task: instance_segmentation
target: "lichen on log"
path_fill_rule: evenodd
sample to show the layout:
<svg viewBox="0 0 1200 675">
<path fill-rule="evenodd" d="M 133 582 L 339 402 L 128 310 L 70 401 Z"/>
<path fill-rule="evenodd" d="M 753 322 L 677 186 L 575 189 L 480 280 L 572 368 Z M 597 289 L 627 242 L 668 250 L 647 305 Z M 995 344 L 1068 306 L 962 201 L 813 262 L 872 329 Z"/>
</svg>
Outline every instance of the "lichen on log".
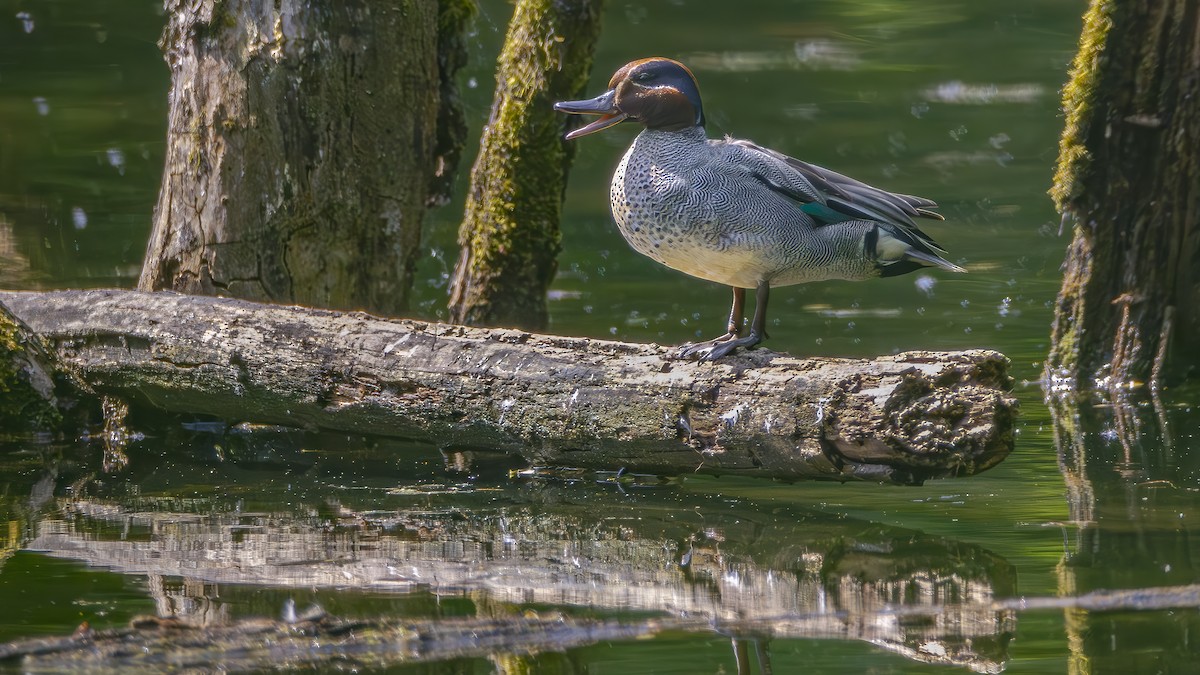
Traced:
<svg viewBox="0 0 1200 675">
<path fill-rule="evenodd" d="M 732 473 L 772 477 L 919 483 L 929 477 L 973 474 L 995 465 L 1011 451 L 1016 400 L 1009 394 L 1008 361 L 999 353 L 981 350 L 951 353 L 911 352 L 869 360 L 799 359 L 760 349 L 710 365 L 672 359 L 666 347 L 376 318 L 365 314 L 257 304 L 239 300 L 129 291 L 65 291 L 46 293 L 0 293 L 0 300 L 52 345 L 59 358 L 76 367 L 96 390 L 169 410 L 211 414 L 230 420 L 294 425 L 425 440 L 444 449 L 493 450 L 518 454 L 530 463 L 670 473 Z"/>
</svg>

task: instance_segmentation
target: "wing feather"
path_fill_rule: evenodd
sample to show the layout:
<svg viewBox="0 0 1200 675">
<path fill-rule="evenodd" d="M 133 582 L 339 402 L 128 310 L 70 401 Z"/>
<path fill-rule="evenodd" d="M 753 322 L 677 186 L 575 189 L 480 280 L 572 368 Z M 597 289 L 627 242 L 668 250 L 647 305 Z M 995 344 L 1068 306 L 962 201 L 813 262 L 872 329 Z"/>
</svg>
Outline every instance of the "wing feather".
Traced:
<svg viewBox="0 0 1200 675">
<path fill-rule="evenodd" d="M 748 165 L 759 165 L 759 170 L 752 170 L 752 176 L 772 190 L 804 205 L 816 202 L 826 208 L 801 208 L 821 225 L 852 219 L 866 219 L 890 226 L 919 250 L 937 257 L 947 252 L 917 226 L 915 218 L 945 220 L 942 215 L 932 210 L 938 207 L 935 201 L 922 197 L 886 191 L 840 173 L 794 158 L 745 140 L 726 139 L 724 143 L 748 154 Z"/>
</svg>

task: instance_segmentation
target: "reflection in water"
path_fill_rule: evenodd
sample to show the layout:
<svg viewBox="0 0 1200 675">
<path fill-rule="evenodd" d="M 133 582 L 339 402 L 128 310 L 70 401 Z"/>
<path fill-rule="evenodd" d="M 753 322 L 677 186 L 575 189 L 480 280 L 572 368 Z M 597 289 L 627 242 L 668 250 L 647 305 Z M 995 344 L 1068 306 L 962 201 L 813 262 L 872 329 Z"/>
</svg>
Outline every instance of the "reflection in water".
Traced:
<svg viewBox="0 0 1200 675">
<path fill-rule="evenodd" d="M 665 488 L 628 496 L 592 487 L 544 482 L 465 483 L 456 491 L 430 491 L 420 483 L 368 490 L 340 488 L 328 483 L 329 468 L 320 462 L 306 467 L 258 469 L 286 479 L 286 486 L 245 496 L 181 497 L 175 490 L 156 498 L 143 489 L 152 482 L 63 478 L 57 493 L 71 492 L 29 523 L 22 547 L 131 575 L 145 575 L 160 619 L 181 620 L 192 626 L 231 626 L 253 615 L 277 616 L 288 593 L 340 588 L 371 596 L 434 596 L 441 603 L 468 601 L 477 617 L 513 617 L 532 607 L 621 620 L 644 631 L 716 632 L 733 638 L 738 659 L 771 640 L 800 637 L 865 641 L 922 662 L 960 664 L 982 673 L 1002 670 L 1016 619 L 1014 609 L 994 602 L 1016 594 L 1015 571 L 1006 561 L 982 548 L 916 532 L 795 509 L 768 509 L 738 500 L 688 496 Z M 178 463 L 155 467 L 152 458 L 134 456 L 131 469 L 192 486 L 187 492 L 208 493 L 203 484 L 222 480 L 209 465 Z M 246 601 L 246 586 L 277 590 L 265 604 Z M 362 620 L 377 620 L 368 605 L 342 611 Z M 423 630 L 442 631 L 439 621 L 431 617 Z M 321 496 L 296 500 L 296 493 Z"/>
<path fill-rule="evenodd" d="M 684 60 L 698 70 L 710 71 L 747 72 L 771 70 L 807 69 L 818 70 L 852 70 L 862 66 L 864 60 L 849 43 L 824 39 L 798 40 L 791 52 L 755 52 L 743 51 L 705 52 L 689 55 Z"/>
<path fill-rule="evenodd" d="M 61 513 L 40 521 L 28 548 L 129 574 L 146 574 L 161 617 L 184 619 L 195 624 L 228 623 L 231 617 L 220 590 L 231 584 L 435 593 L 438 597 L 469 595 L 477 605 L 579 607 L 605 611 L 648 612 L 689 621 L 667 626 L 714 629 L 729 635 L 751 634 L 759 639 L 807 637 L 865 640 L 921 661 L 962 664 L 984 673 L 1000 670 L 1016 615 L 989 605 L 994 597 L 1014 594 L 1013 569 L 985 549 L 853 521 L 825 522 L 816 514 L 766 514 L 742 504 L 710 515 L 686 510 L 657 511 L 639 506 L 606 508 L 602 516 L 591 506 L 517 507 L 463 512 L 456 508 L 358 512 L 333 503 L 315 509 L 329 514 L 242 512 L 230 504 L 198 503 L 190 512 L 162 510 L 178 502 L 143 500 L 132 502 L 64 501 Z"/>
<path fill-rule="evenodd" d="M 974 105 L 985 105 L 1001 103 L 1032 103 L 1046 94 L 1045 88 L 1040 85 L 1032 83 L 1001 85 L 993 83 L 985 84 L 970 84 L 956 80 L 940 83 L 924 91 L 923 96 L 931 102 Z"/>
<path fill-rule="evenodd" d="M 1114 392 L 1113 401 L 1092 401 L 1066 393 L 1049 396 L 1061 468 L 1067 487 L 1074 535 L 1058 570 L 1061 595 L 1074 595 L 1100 589 L 1151 588 L 1193 583 L 1200 575 L 1200 544 L 1194 524 L 1198 514 L 1196 479 L 1200 458 L 1176 453 L 1169 431 L 1170 418 L 1178 428 L 1197 429 L 1196 415 L 1189 408 L 1167 411 L 1160 399 L 1140 400 L 1125 392 Z M 1076 608 L 1065 610 L 1073 673 L 1185 672 L 1200 660 L 1200 647 L 1190 638 L 1200 632 L 1200 616 L 1193 607 L 1187 612 L 1099 612 Z"/>
</svg>

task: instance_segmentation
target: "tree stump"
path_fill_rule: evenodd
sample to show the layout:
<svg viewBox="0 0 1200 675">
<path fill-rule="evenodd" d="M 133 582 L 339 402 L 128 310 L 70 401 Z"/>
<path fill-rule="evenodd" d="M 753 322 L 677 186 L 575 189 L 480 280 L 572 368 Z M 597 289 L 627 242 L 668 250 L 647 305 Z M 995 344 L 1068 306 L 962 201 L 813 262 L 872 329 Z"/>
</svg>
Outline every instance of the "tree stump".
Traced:
<svg viewBox="0 0 1200 675">
<path fill-rule="evenodd" d="M 469 11 L 468 0 L 400 0 L 387 4 L 362 0 L 270 3 L 251 0 L 168 0 L 168 24 L 161 41 L 172 74 L 167 159 L 140 288 L 157 289 L 393 313 L 406 309 L 425 206 L 445 196 L 464 135 L 461 114 L 454 111 L 452 71 L 462 64 L 459 34 Z"/>
</svg>

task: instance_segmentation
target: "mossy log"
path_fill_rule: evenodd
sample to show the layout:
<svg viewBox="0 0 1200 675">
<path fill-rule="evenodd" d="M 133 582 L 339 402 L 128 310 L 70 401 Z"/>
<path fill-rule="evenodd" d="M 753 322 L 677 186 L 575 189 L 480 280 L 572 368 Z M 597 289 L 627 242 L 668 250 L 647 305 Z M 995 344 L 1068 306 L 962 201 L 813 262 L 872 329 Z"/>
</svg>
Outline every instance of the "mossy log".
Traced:
<svg viewBox="0 0 1200 675">
<path fill-rule="evenodd" d="M 464 217 L 459 234 L 460 254 L 451 284 L 450 312 L 455 323 L 544 330 L 548 322 L 546 292 L 555 274 L 561 237 L 559 226 L 566 176 L 574 151 L 564 140 L 564 117 L 551 109 L 554 101 L 577 97 L 586 85 L 599 32 L 603 0 L 517 0 L 498 65 L 496 90 L 491 114 L 483 133 L 479 155 L 473 168 Z"/>
<path fill-rule="evenodd" d="M 445 200 L 466 133 L 453 82 L 454 71 L 463 63 L 461 33 L 473 7 L 469 0 L 402 0 L 386 3 L 351 0 L 274 3 L 249 0 L 167 0 L 167 24 L 161 42 L 172 75 L 165 170 L 139 287 L 392 313 L 406 309 L 418 252 L 423 214 L 428 204 Z"/>
<path fill-rule="evenodd" d="M 990 350 L 949 353 L 912 352 L 870 360 L 800 359 L 760 349 L 713 364 L 673 360 L 665 347 L 375 318 L 365 314 L 257 304 L 240 300 L 130 291 L 64 291 L 44 293 L 0 293 L 0 300 L 53 347 L 59 358 L 76 367 L 95 390 L 174 411 L 211 414 L 230 420 L 284 424 L 426 440 L 448 450 L 498 450 L 518 454 L 531 463 L 672 473 L 699 471 L 776 477 L 918 483 L 929 477 L 973 474 L 999 463 L 1012 449 L 1015 400 L 1009 393 L 1008 359 Z"/>
<path fill-rule="evenodd" d="M 39 337 L 6 308 L 0 305 L 0 430 L 17 431 L 52 429 L 61 419 L 56 393 L 55 374 L 64 372 L 64 368 L 56 359 Z"/>
<path fill-rule="evenodd" d="M 1200 363 L 1200 275 L 1195 262 L 1200 255 L 1200 79 L 1196 75 L 1200 57 L 1200 4 L 1192 0 L 1092 0 L 1069 82 L 1064 90 L 1065 127 L 1052 195 L 1067 222 L 1074 223 L 1073 239 L 1067 254 L 1063 284 L 1058 297 L 1047 375 L 1064 388 L 1095 386 L 1117 388 L 1148 382 L 1154 385 L 1169 375 L 1179 380 Z"/>
</svg>

